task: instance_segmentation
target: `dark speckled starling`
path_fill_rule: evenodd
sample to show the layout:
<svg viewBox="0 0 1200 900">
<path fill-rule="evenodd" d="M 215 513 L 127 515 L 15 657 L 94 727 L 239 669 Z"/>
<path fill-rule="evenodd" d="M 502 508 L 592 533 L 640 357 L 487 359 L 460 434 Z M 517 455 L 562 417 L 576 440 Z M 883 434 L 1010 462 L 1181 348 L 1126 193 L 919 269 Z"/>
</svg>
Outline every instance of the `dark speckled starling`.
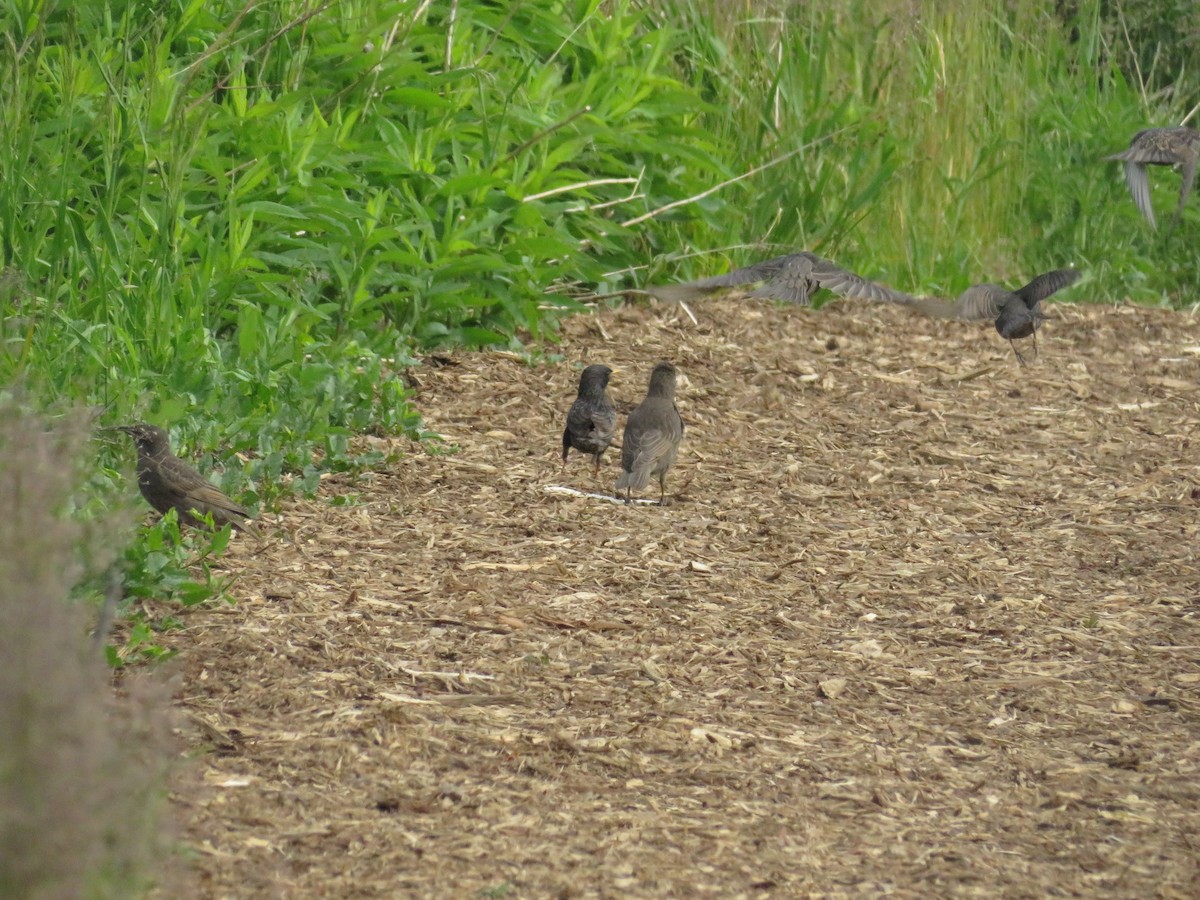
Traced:
<svg viewBox="0 0 1200 900">
<path fill-rule="evenodd" d="M 565 468 L 569 451 L 572 447 L 583 453 L 592 455 L 594 463 L 594 475 L 598 475 L 602 456 L 613 440 L 616 424 L 616 413 L 607 395 L 606 390 L 612 371 L 608 366 L 596 364 L 585 368 L 580 378 L 577 396 L 568 413 L 562 439 L 562 463 Z"/>
<path fill-rule="evenodd" d="M 137 471 L 140 490 L 147 502 L 161 514 L 175 508 L 180 522 L 191 525 L 204 524 L 194 513 L 211 514 L 214 524 L 219 528 L 227 524 L 257 536 L 256 531 L 249 521 L 249 512 L 236 504 L 192 467 L 171 453 L 167 431 L 157 426 L 140 423 L 116 428 L 134 438 L 137 449 Z"/>
<path fill-rule="evenodd" d="M 845 297 L 881 302 L 905 302 L 912 297 L 843 269 L 833 262 L 808 252 L 798 252 L 777 257 L 734 270 L 726 274 L 680 284 L 648 287 L 645 291 L 663 300 L 688 301 L 729 288 L 746 284 L 761 283 L 760 287 L 750 293 L 749 297 L 781 300 L 807 305 L 811 302 L 811 295 L 823 288 Z"/>
<path fill-rule="evenodd" d="M 1025 361 L 1014 342 L 1018 338 L 1033 337 L 1036 357 L 1036 329 L 1047 317 L 1040 307 L 1043 300 L 1079 279 L 1080 271 L 1073 269 L 1060 269 L 1039 275 L 1022 288 L 1012 291 L 996 284 L 981 284 L 970 287 L 955 301 L 926 297 L 913 299 L 904 304 L 933 317 L 971 321 L 993 320 L 998 333 L 1009 341 L 1019 362 L 1024 365 Z"/>
<path fill-rule="evenodd" d="M 1124 164 L 1126 181 L 1135 203 L 1153 229 L 1157 227 L 1152 205 L 1147 169 L 1148 165 L 1181 166 L 1182 181 L 1177 209 L 1172 224 L 1173 229 L 1177 224 L 1195 176 L 1200 149 L 1200 132 L 1188 127 L 1149 128 L 1138 132 L 1125 151 L 1105 157 L 1105 160 L 1121 160 Z"/>
</svg>

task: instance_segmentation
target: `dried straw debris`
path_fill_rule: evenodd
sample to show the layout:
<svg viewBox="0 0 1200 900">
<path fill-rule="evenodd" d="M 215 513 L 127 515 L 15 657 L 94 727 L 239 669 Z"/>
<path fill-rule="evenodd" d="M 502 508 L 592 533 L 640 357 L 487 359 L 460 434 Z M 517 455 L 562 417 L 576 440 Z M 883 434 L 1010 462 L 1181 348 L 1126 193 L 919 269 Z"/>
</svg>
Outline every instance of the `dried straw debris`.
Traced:
<svg viewBox="0 0 1200 900">
<path fill-rule="evenodd" d="M 630 306 L 568 321 L 561 350 L 573 365 L 532 365 L 509 353 L 462 354 L 414 373 L 427 425 L 461 448 L 447 457 L 398 441 L 403 458 L 373 479 L 328 478 L 317 501 L 298 501 L 283 519 L 303 524 L 290 539 L 228 558 L 244 596 L 234 609 L 193 611 L 170 639 L 189 674 L 184 706 L 205 771 L 202 787 L 178 792 L 204 896 L 979 896 L 1194 896 L 1200 873 L 1200 699 L 1197 426 L 1200 422 L 1200 321 L 1164 310 L 1060 306 L 1059 320 L 1042 332 L 1040 361 L 1023 373 L 992 333 L 850 302 L 812 311 L 730 298 L 695 303 L 695 323 L 673 306 Z M 674 505 L 608 503 L 617 468 L 610 454 L 597 484 L 583 465 L 562 475 L 556 443 L 581 365 L 600 361 L 619 369 L 609 389 L 622 415 L 639 399 L 648 367 L 662 357 L 680 367 L 679 405 L 688 429 L 669 486 Z M 328 505 L 336 494 L 354 494 L 355 505 Z"/>
</svg>

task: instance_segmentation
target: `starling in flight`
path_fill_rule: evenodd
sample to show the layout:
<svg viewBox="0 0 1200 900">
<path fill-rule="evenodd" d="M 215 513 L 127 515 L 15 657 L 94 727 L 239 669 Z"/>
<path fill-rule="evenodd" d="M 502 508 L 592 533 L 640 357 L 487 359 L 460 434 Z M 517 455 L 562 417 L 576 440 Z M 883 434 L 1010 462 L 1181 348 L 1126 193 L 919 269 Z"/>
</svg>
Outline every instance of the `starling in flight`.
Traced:
<svg viewBox="0 0 1200 900">
<path fill-rule="evenodd" d="M 1152 227 L 1157 228 L 1151 200 L 1147 165 L 1181 166 L 1182 181 L 1178 203 L 1172 226 L 1176 227 L 1195 176 L 1200 149 L 1200 132 L 1187 127 L 1149 128 L 1138 132 L 1125 151 L 1105 157 L 1105 160 L 1121 160 L 1124 164 L 1126 181 L 1135 203 Z"/>
<path fill-rule="evenodd" d="M 845 297 L 880 302 L 906 302 L 912 297 L 843 269 L 833 262 L 808 252 L 799 252 L 773 258 L 720 275 L 696 281 L 645 288 L 647 292 L 661 299 L 685 302 L 729 288 L 746 284 L 761 283 L 760 287 L 750 293 L 750 297 L 788 301 L 809 306 L 811 295 L 823 288 Z"/>
<path fill-rule="evenodd" d="M 1078 279 L 1081 273 L 1075 269 L 1060 269 L 1039 275 L 1022 288 L 1012 291 L 995 284 L 981 284 L 970 287 L 955 301 L 928 297 L 912 298 L 903 304 L 933 317 L 969 321 L 994 320 L 997 332 L 1009 341 L 1019 362 L 1024 366 L 1025 360 L 1013 341 L 1020 338 L 1033 337 L 1036 357 L 1036 329 L 1047 317 L 1041 308 L 1042 301 Z"/>
</svg>

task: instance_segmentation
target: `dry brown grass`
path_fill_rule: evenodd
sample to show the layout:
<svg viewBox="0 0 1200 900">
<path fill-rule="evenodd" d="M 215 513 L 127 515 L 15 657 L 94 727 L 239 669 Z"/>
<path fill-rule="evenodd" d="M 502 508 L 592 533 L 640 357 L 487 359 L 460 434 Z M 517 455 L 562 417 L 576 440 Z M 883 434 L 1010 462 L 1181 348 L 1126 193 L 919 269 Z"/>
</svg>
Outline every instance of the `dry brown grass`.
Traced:
<svg viewBox="0 0 1200 900">
<path fill-rule="evenodd" d="M 203 756 L 203 786 L 177 790 L 175 801 L 197 853 L 198 895 L 217 897 L 1089 896 L 1192 897 L 1200 890 L 1197 843 L 1200 748 L 1196 434 L 1200 413 L 1200 321 L 1165 310 L 1057 307 L 1036 366 L 1022 371 L 991 327 L 926 321 L 896 309 L 837 303 L 817 312 L 725 298 L 697 304 L 698 326 L 673 307 L 628 307 L 570 321 L 561 350 L 573 365 L 530 366 L 507 354 L 465 355 L 414 370 L 426 423 L 462 449 L 456 456 L 428 456 L 413 444 L 400 463 L 356 480 L 329 478 L 319 499 L 284 510 L 285 537 L 260 550 L 242 540 L 226 564 L 238 577 L 239 605 L 194 611 L 171 641 L 183 656 L 191 742 Z M 617 366 L 611 391 L 624 413 L 641 398 L 650 366 L 661 357 L 681 367 L 680 404 L 688 429 L 667 489 L 674 506 L 622 505 L 548 491 L 553 485 L 592 487 L 589 461 L 576 456 L 564 477 L 557 462 L 561 425 L 583 363 Z M 616 453 L 608 455 L 603 488 L 616 480 Z"/>
<path fill-rule="evenodd" d="M 88 611 L 69 600 L 72 590 L 85 575 L 82 557 L 103 565 L 111 558 L 110 542 L 88 535 L 70 514 L 72 495 L 80 489 L 87 422 L 82 414 L 49 419 L 28 414 L 9 399 L 0 401 L 0 810 L 0 897 L 16 900 L 60 900 L 136 896 L 148 883 L 151 870 L 166 875 L 172 869 L 161 860 L 160 817 L 167 764 L 162 690 L 137 690 L 119 700 L 111 696 L 109 670 L 87 635 Z"/>
</svg>

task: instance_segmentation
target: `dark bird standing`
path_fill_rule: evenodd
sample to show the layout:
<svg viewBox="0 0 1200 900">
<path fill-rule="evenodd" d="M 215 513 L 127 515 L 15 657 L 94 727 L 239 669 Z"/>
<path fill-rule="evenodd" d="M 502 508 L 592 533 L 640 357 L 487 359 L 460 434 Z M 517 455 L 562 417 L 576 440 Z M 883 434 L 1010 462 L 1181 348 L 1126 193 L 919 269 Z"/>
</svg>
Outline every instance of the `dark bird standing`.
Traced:
<svg viewBox="0 0 1200 900">
<path fill-rule="evenodd" d="M 665 505 L 665 475 L 675 460 L 685 427 L 674 401 L 677 375 L 675 367 L 667 362 L 659 362 L 652 371 L 646 398 L 629 415 L 622 438 L 622 473 L 614 486 L 618 494 L 625 489 L 625 503 L 630 502 L 631 491 L 645 489 L 652 476 L 657 476 L 660 484 L 660 505 Z"/>
<path fill-rule="evenodd" d="M 606 390 L 612 371 L 608 366 L 596 364 L 585 367 L 580 377 L 577 396 L 569 410 L 562 438 L 562 464 L 566 466 L 569 450 L 573 447 L 579 451 L 592 456 L 594 463 L 594 475 L 598 475 L 602 456 L 613 440 L 616 424 L 616 413 L 607 395 Z"/>
<path fill-rule="evenodd" d="M 161 514 L 175 508 L 180 522 L 191 525 L 204 525 L 194 513 L 210 514 L 217 528 L 230 524 L 239 530 L 258 535 L 249 521 L 249 512 L 236 504 L 192 467 L 171 453 L 167 431 L 157 426 L 140 423 L 115 428 L 134 438 L 137 450 L 137 471 L 140 490 L 147 502 Z"/>
<path fill-rule="evenodd" d="M 1059 269 L 1040 275 L 1015 292 L 998 285 L 988 283 L 971 286 L 955 301 L 929 297 L 911 298 L 904 304 L 933 317 L 969 321 L 993 320 L 998 333 L 1009 341 L 1019 362 L 1024 366 L 1025 360 L 1013 341 L 1020 338 L 1033 337 L 1036 357 L 1036 330 L 1041 322 L 1049 318 L 1040 308 L 1043 300 L 1079 279 L 1080 271 L 1073 269 Z"/>
<path fill-rule="evenodd" d="M 1145 129 L 1136 134 L 1125 151 L 1105 157 L 1105 161 L 1118 160 L 1123 161 L 1126 181 L 1134 201 L 1153 229 L 1158 228 L 1152 206 L 1147 165 L 1181 166 L 1182 181 L 1177 209 L 1172 224 L 1172 229 L 1178 224 L 1186 198 L 1193 183 L 1200 154 L 1200 133 L 1193 128 L 1177 127 Z"/>
<path fill-rule="evenodd" d="M 845 297 L 878 302 L 906 302 L 911 296 L 864 278 L 810 252 L 798 252 L 777 257 L 734 270 L 726 274 L 690 282 L 645 288 L 647 292 L 661 299 L 684 302 L 714 293 L 726 288 L 761 282 L 761 286 L 750 293 L 749 297 L 782 300 L 807 305 L 811 303 L 811 295 L 823 288 Z"/>
</svg>

